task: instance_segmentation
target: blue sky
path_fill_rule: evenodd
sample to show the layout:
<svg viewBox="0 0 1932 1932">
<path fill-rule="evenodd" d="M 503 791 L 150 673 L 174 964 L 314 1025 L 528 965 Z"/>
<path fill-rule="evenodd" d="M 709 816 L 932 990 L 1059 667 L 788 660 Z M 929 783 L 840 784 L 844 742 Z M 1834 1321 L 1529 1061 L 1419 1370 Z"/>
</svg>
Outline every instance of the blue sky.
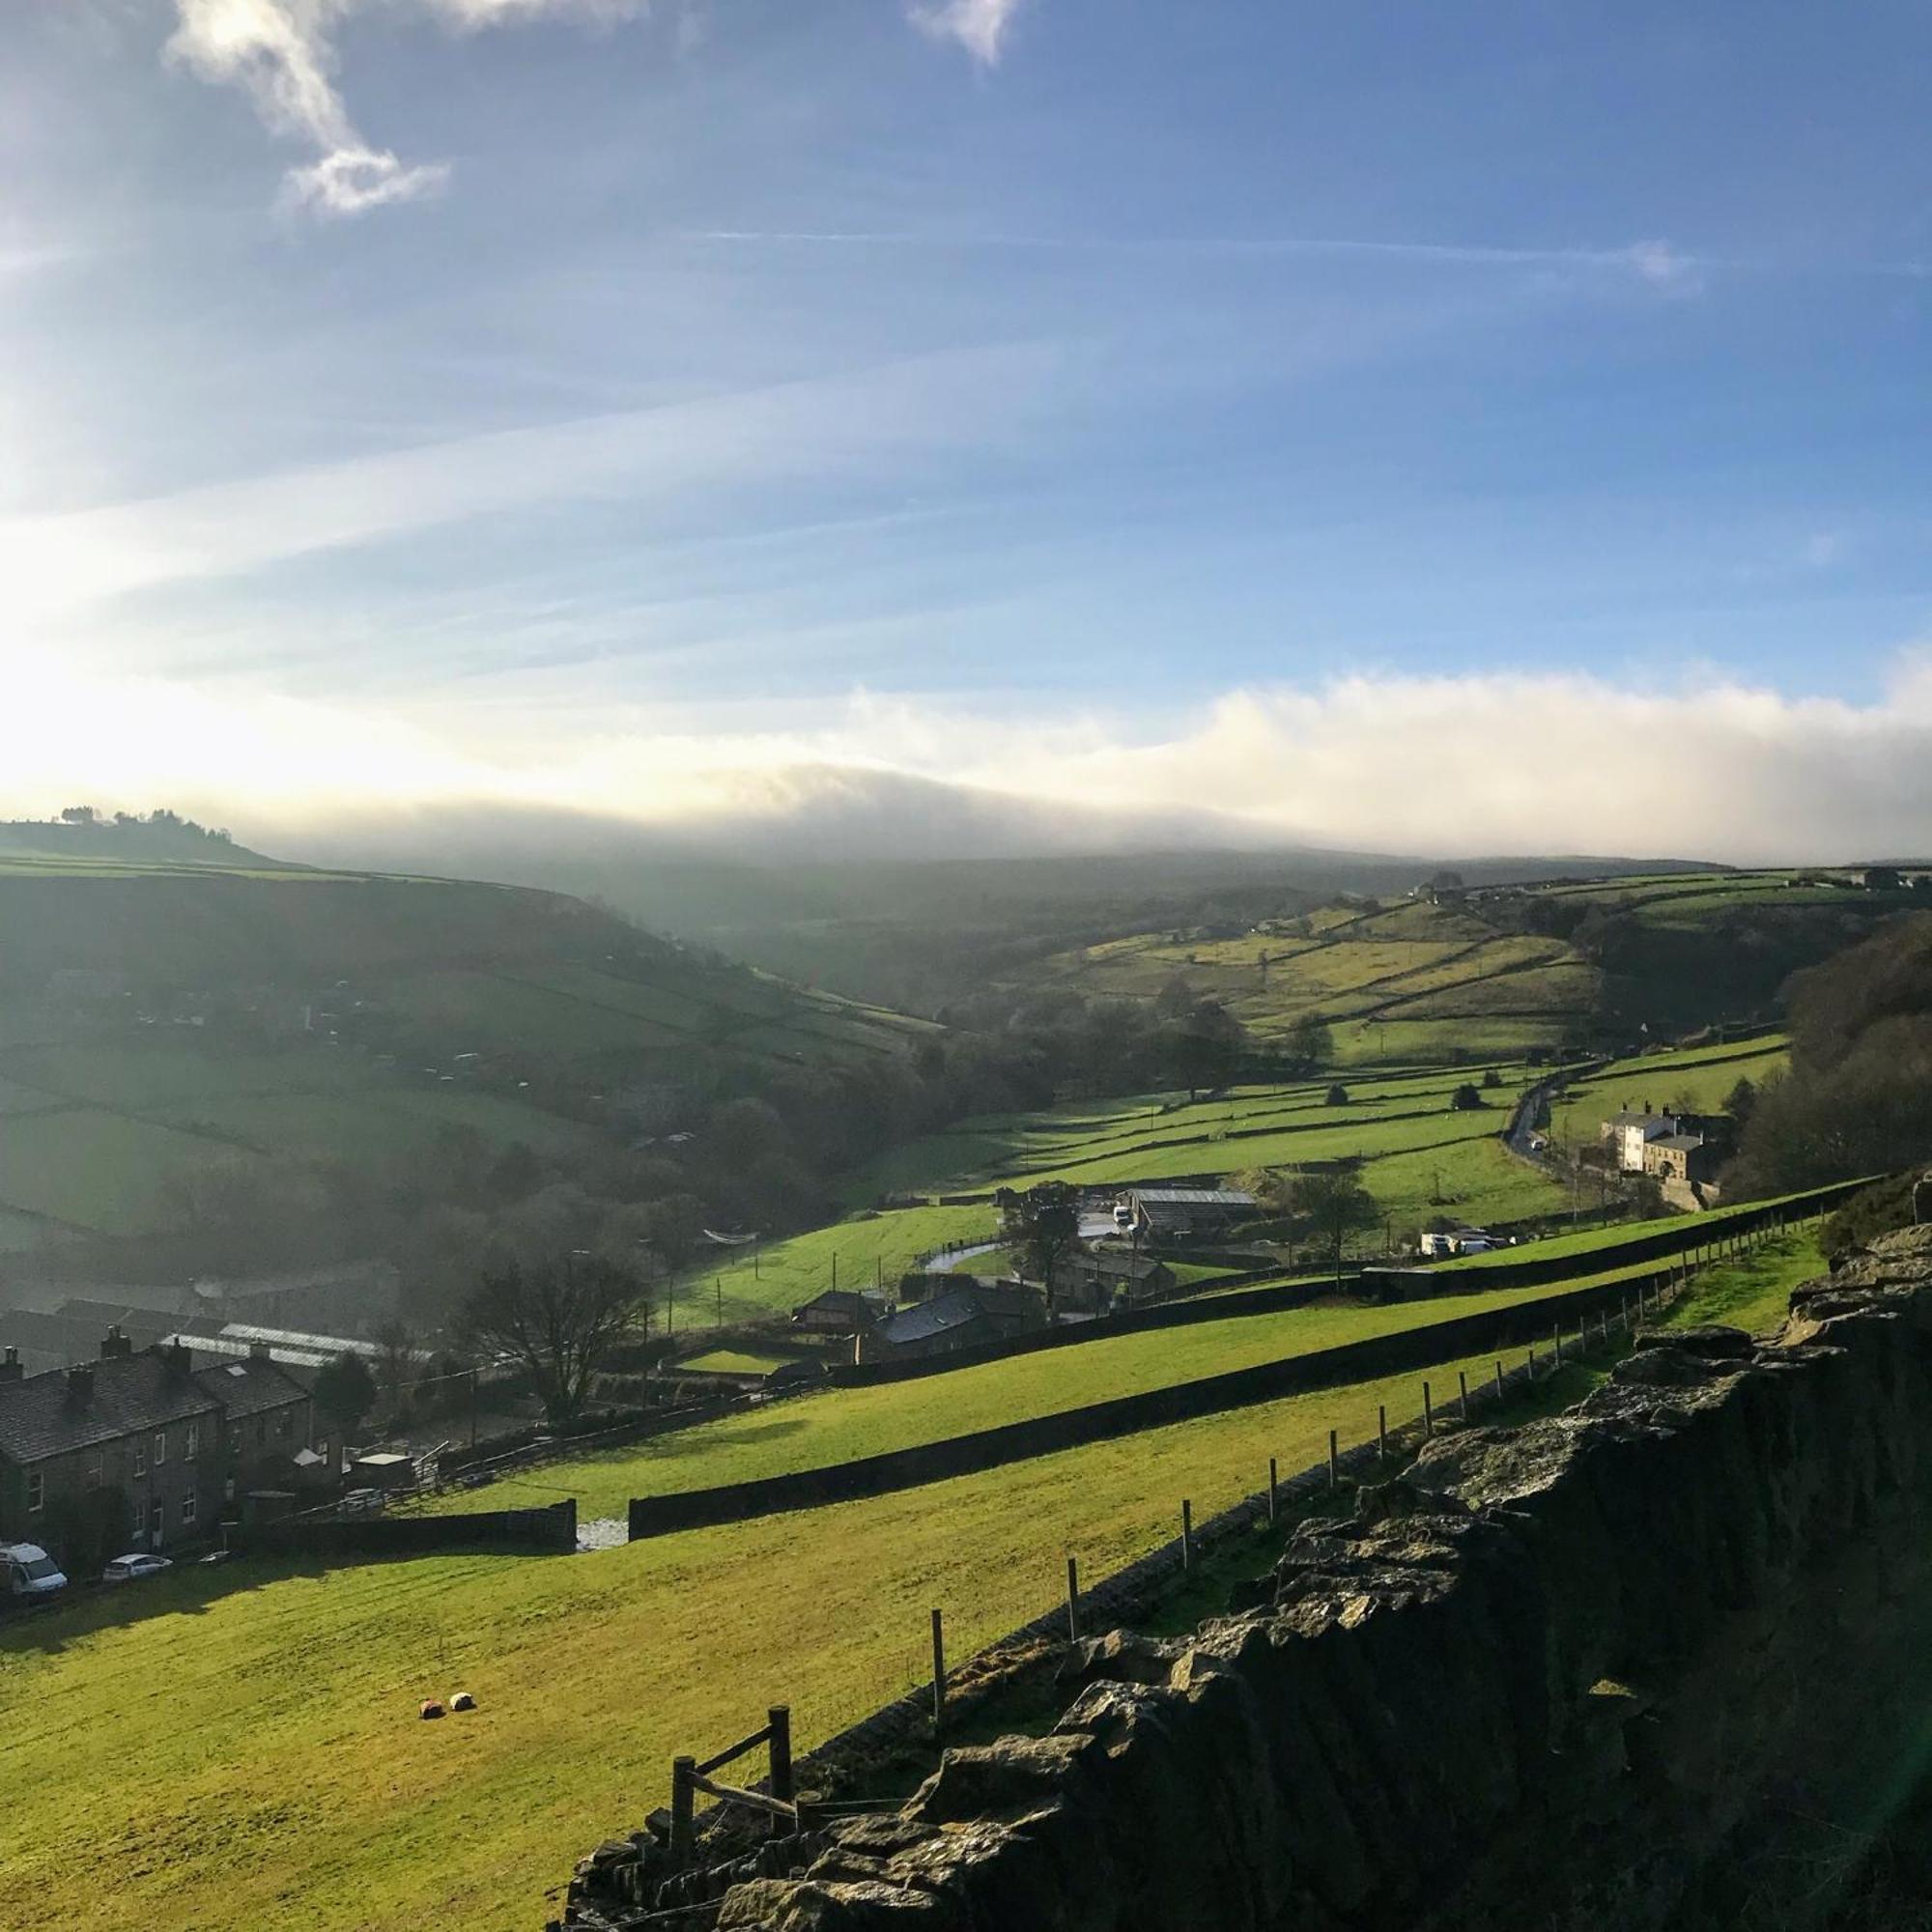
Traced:
<svg viewBox="0 0 1932 1932">
<path fill-rule="evenodd" d="M 1826 838 L 1914 842 L 1932 691 L 1927 675 L 1932 165 L 1921 128 L 1932 16 L 1924 8 L 1259 6 L 1248 0 L 39 0 L 0 19 L 0 639 L 18 677 L 9 804 L 192 790 L 235 817 L 399 797 L 518 797 L 648 816 L 713 806 L 793 765 L 866 764 L 1083 800 L 1214 804 L 1310 837 L 1606 847 L 1634 825 L 1605 809 L 1596 781 L 1633 772 L 1650 793 L 1702 768 L 1700 850 Z M 1473 721 L 1492 752 L 1423 781 L 1413 760 L 1446 718 Z"/>
</svg>

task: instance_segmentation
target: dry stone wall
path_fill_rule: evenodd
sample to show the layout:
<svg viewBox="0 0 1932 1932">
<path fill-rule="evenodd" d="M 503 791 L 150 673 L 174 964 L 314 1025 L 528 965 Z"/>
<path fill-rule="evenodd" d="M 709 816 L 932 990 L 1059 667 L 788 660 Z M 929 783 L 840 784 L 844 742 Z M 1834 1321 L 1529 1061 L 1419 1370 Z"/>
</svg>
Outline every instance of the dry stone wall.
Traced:
<svg viewBox="0 0 1932 1932">
<path fill-rule="evenodd" d="M 729 1932 L 1473 1932 L 1480 1927 L 1678 1929 L 1809 1923 L 1921 1770 L 1932 1678 L 1932 1229 L 1893 1236 L 1794 1297 L 1792 1319 L 1773 1346 L 1722 1329 L 1655 1335 L 1577 1409 L 1514 1430 L 1471 1428 L 1433 1443 L 1401 1480 L 1365 1492 L 1355 1520 L 1298 1532 L 1256 1606 L 1205 1624 L 1185 1645 L 1115 1644 L 1051 1733 L 953 1749 L 904 1809 L 776 1847 L 702 1918 Z M 585 1902 L 577 1925 L 643 1924 Z"/>
</svg>

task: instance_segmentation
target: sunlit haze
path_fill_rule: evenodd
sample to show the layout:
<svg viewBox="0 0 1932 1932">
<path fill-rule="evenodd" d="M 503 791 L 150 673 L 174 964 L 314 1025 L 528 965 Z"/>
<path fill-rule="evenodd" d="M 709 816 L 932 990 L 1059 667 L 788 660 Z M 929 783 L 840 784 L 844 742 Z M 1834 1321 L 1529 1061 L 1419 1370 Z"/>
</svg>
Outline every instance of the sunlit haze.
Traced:
<svg viewBox="0 0 1932 1932">
<path fill-rule="evenodd" d="M 185 804 L 265 839 L 407 805 L 554 806 L 657 823 L 768 815 L 895 774 L 1121 814 L 1175 838 L 1455 851 L 1676 850 L 1731 859 L 1916 851 L 1932 799 L 1925 441 L 1928 273 L 1921 14 L 1665 8 L 1380 14 L 1262 7 L 1123 8 L 1094 0 L 828 0 L 806 9 L 668 0 L 73 0 L 12 11 L 0 30 L 0 809 Z M 888 788 L 853 849 L 895 849 L 904 799 Z"/>
</svg>

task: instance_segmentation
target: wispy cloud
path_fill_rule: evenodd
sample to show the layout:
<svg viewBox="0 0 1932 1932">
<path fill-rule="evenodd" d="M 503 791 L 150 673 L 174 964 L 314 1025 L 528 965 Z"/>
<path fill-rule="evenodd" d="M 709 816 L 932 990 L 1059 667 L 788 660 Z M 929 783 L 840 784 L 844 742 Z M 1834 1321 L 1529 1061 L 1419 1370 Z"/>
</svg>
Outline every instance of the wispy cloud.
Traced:
<svg viewBox="0 0 1932 1932">
<path fill-rule="evenodd" d="M 314 161 L 289 170 L 284 186 L 290 203 L 336 215 L 351 215 L 437 193 L 448 180 L 447 163 L 405 163 L 392 150 L 377 147 L 361 134 L 336 81 L 338 28 L 373 0 L 175 0 L 179 24 L 168 44 L 168 54 L 210 81 L 241 85 L 248 92 L 266 124 L 276 133 L 305 142 L 317 152 Z M 651 0 L 412 0 L 419 9 L 461 32 L 553 14 L 605 21 L 628 17 L 646 11 Z"/>
<path fill-rule="evenodd" d="M 990 67 L 999 61 L 1011 21 L 1019 10 L 1020 0 L 915 0 L 909 11 L 915 25 L 936 38 L 950 40 L 966 48 L 980 63 Z"/>
<path fill-rule="evenodd" d="M 65 514 L 0 519 L 0 630 L 43 623 L 100 601 L 170 582 L 237 577 L 285 558 L 373 543 L 532 504 L 618 496 L 640 511 L 748 484 L 892 474 L 925 449 L 989 446 L 1065 401 L 1061 353 L 1053 347 L 1022 344 L 944 353 L 724 394 L 441 441 Z"/>
<path fill-rule="evenodd" d="M 921 231 L 711 228 L 681 231 L 679 239 L 695 243 L 1007 251 L 1044 253 L 1361 259 L 1398 265 L 1602 271 L 1673 293 L 1693 291 L 1710 270 L 1749 266 L 1728 258 L 1688 252 L 1661 240 L 1619 245 L 1532 245 L 1424 240 L 1277 235 L 1134 236 Z M 1864 266 L 1863 272 L 1918 273 L 1918 270 L 1902 265 Z"/>
</svg>

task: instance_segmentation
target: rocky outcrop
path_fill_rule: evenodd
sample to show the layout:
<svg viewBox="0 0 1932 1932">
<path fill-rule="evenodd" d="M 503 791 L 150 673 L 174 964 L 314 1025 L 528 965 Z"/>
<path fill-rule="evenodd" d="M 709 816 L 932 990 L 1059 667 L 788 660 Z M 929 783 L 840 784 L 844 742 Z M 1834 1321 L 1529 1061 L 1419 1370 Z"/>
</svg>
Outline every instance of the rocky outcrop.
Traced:
<svg viewBox="0 0 1932 1932">
<path fill-rule="evenodd" d="M 1768 1346 L 1724 1329 L 1653 1335 L 1577 1409 L 1515 1430 L 1471 1429 L 1431 1443 L 1400 1481 L 1366 1492 L 1354 1521 L 1310 1525 L 1293 1540 L 1262 1603 L 1203 1626 L 1179 1651 L 1122 1637 L 1071 1661 L 1074 1700 L 1050 1734 L 953 1749 L 900 1814 L 835 1827 L 804 1872 L 733 1885 L 716 1917 L 721 1932 L 1269 1932 L 1520 1926 L 1646 1928 L 1796 1923 L 1824 1903 L 1909 1770 L 1932 1701 L 1932 1230 L 1889 1237 L 1793 1300 L 1792 1320 Z"/>
</svg>

